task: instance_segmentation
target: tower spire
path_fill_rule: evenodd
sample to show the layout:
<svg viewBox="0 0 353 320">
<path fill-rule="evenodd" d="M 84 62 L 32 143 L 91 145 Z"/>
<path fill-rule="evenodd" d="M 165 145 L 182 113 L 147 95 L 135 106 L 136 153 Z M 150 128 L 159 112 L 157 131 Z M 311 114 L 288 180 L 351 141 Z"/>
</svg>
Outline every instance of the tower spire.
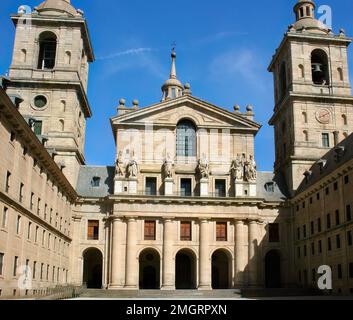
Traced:
<svg viewBox="0 0 353 320">
<path fill-rule="evenodd" d="M 176 56 L 175 49 L 173 46 L 171 55 L 172 61 L 172 62 L 170 74 L 170 79 L 177 79 L 176 68 Z"/>
</svg>

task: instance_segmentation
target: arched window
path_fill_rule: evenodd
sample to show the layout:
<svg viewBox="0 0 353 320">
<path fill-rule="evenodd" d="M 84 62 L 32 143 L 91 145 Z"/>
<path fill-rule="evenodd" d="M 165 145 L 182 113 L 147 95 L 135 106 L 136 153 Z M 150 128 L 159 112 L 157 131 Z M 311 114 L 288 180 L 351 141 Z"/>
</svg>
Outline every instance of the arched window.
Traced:
<svg viewBox="0 0 353 320">
<path fill-rule="evenodd" d="M 344 80 L 343 73 L 343 72 L 342 68 L 338 68 L 337 70 L 338 72 L 339 80 L 342 81 Z"/>
<path fill-rule="evenodd" d="M 330 83 L 329 77 L 328 60 L 327 54 L 322 50 L 317 49 L 312 52 L 311 56 L 312 74 L 312 80 L 314 84 L 321 85 L 329 85 Z"/>
<path fill-rule="evenodd" d="M 343 125 L 347 125 L 347 116 L 343 114 L 342 117 L 342 121 Z"/>
<path fill-rule="evenodd" d="M 282 62 L 280 69 L 279 85 L 280 99 L 282 99 L 285 95 L 287 88 L 287 81 L 286 66 L 285 62 Z"/>
<path fill-rule="evenodd" d="M 309 141 L 308 131 L 306 130 L 303 131 L 304 141 L 307 142 Z"/>
<path fill-rule="evenodd" d="M 303 120 L 304 123 L 307 123 L 308 121 L 307 117 L 307 113 L 306 112 L 302 112 Z"/>
<path fill-rule="evenodd" d="M 53 69 L 55 65 L 56 53 L 57 39 L 55 35 L 51 32 L 44 32 L 40 35 L 39 40 L 39 50 L 38 65 L 38 69 Z"/>
<path fill-rule="evenodd" d="M 70 65 L 71 63 L 71 53 L 70 51 L 66 51 L 65 54 L 65 63 L 66 65 Z"/>
<path fill-rule="evenodd" d="M 65 112 L 66 110 L 66 101 L 65 100 L 61 100 L 60 103 L 60 110 L 61 112 Z"/>
<path fill-rule="evenodd" d="M 196 130 L 195 126 L 191 121 L 187 120 L 183 120 L 177 125 L 176 144 L 176 148 L 177 156 L 193 157 L 196 156 Z"/>
<path fill-rule="evenodd" d="M 65 128 L 64 121 L 65 120 L 59 120 L 59 129 L 62 133 L 63 132 Z"/>
<path fill-rule="evenodd" d="M 297 67 L 299 67 L 299 74 L 300 78 L 304 78 L 305 76 L 304 70 L 304 66 L 301 64 Z"/>
</svg>

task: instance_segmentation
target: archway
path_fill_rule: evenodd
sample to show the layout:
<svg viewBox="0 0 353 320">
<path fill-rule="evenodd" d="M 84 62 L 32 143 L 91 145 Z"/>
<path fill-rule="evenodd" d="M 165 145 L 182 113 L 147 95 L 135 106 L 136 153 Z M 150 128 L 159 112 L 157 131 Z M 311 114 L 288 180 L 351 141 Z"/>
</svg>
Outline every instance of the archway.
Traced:
<svg viewBox="0 0 353 320">
<path fill-rule="evenodd" d="M 280 253 L 276 250 L 271 250 L 266 254 L 265 261 L 265 282 L 266 288 L 281 288 L 281 260 Z"/>
<path fill-rule="evenodd" d="M 158 252 L 153 249 L 146 249 L 141 252 L 139 258 L 139 285 L 140 289 L 144 289 L 151 290 L 160 288 L 160 256 Z"/>
<path fill-rule="evenodd" d="M 218 250 L 213 253 L 212 258 L 212 288 L 215 289 L 226 289 L 230 288 L 229 274 L 229 270 L 231 269 L 229 265 L 230 261 L 227 254 L 224 250 Z"/>
<path fill-rule="evenodd" d="M 91 288 L 102 289 L 102 274 L 103 258 L 102 254 L 98 249 L 94 248 L 89 248 L 84 252 L 83 257 L 84 261 L 83 274 L 83 284 L 87 286 L 87 288 Z"/>
<path fill-rule="evenodd" d="M 185 249 L 183 249 L 178 252 L 176 256 L 175 275 L 175 285 L 176 289 L 196 289 L 196 257 L 192 251 Z"/>
</svg>

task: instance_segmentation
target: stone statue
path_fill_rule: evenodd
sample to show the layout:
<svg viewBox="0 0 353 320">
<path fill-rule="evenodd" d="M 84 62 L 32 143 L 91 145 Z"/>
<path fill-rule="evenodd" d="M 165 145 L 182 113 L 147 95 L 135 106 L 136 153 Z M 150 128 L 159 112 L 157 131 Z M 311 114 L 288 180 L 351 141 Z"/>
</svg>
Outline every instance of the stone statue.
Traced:
<svg viewBox="0 0 353 320">
<path fill-rule="evenodd" d="M 236 159 L 234 160 L 233 161 L 231 167 L 231 171 L 235 180 L 238 181 L 243 181 L 244 177 L 244 156 L 243 158 L 238 154 Z"/>
<path fill-rule="evenodd" d="M 164 160 L 163 167 L 163 172 L 164 178 L 172 178 L 173 176 L 173 159 L 172 161 L 170 153 L 167 153 L 166 159 Z"/>
<path fill-rule="evenodd" d="M 124 175 L 124 168 L 123 155 L 122 151 L 119 151 L 118 156 L 115 163 L 115 175 L 119 177 L 125 176 Z"/>
<path fill-rule="evenodd" d="M 245 163 L 245 180 L 248 181 L 256 181 L 257 175 L 257 166 L 253 156 L 251 155 L 250 155 L 248 160 Z"/>
<path fill-rule="evenodd" d="M 135 156 L 135 154 L 133 151 L 131 158 L 128 163 L 127 168 L 127 177 L 130 178 L 136 178 L 138 175 L 138 164 L 137 160 Z"/>
<path fill-rule="evenodd" d="M 197 172 L 199 173 L 201 179 L 208 179 L 209 177 L 209 165 L 208 160 L 205 154 L 203 154 L 201 159 L 198 160 Z"/>
</svg>

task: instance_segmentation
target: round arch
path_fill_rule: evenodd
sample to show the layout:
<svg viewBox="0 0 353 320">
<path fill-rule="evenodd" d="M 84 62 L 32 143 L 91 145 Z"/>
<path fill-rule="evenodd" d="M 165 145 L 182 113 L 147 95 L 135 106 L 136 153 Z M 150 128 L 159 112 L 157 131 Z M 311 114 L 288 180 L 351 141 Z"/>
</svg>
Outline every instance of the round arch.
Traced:
<svg viewBox="0 0 353 320">
<path fill-rule="evenodd" d="M 184 249 L 179 249 L 175 256 L 175 289 L 196 289 L 197 261 L 197 256 L 193 250 L 188 248 L 182 248 Z"/>
<path fill-rule="evenodd" d="M 282 256 L 280 251 L 275 249 L 274 249 L 267 251 L 264 258 L 265 274 L 265 287 L 268 288 L 281 288 L 282 286 Z"/>
<path fill-rule="evenodd" d="M 139 256 L 139 289 L 145 289 L 149 290 L 154 289 L 160 289 L 160 265 L 161 263 L 160 254 L 157 249 L 153 248 L 145 248 L 140 251 Z"/>
<path fill-rule="evenodd" d="M 43 70 L 47 69 L 49 70 L 54 68 L 56 63 L 57 45 L 57 41 L 58 37 L 57 34 L 52 31 L 44 31 L 39 35 L 38 40 L 39 45 L 38 56 L 38 63 L 37 68 Z"/>
<path fill-rule="evenodd" d="M 90 247 L 85 249 L 82 253 L 83 261 L 83 285 L 89 288 L 94 288 L 98 289 L 102 288 L 103 264 L 103 254 L 99 249 L 94 247 Z"/>
<path fill-rule="evenodd" d="M 228 249 L 224 248 L 219 248 L 214 250 L 211 257 L 212 265 L 212 289 L 227 289 L 231 288 L 232 284 L 232 254 Z"/>
</svg>

